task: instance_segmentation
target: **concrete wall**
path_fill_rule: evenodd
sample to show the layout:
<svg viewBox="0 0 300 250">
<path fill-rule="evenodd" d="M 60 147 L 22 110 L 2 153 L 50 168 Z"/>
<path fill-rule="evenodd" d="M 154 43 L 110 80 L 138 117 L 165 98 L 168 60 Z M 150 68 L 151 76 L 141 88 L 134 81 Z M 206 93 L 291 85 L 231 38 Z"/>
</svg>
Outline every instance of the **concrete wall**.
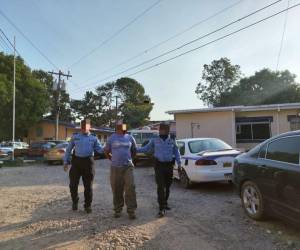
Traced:
<svg viewBox="0 0 300 250">
<path fill-rule="evenodd" d="M 24 141 L 28 143 L 35 141 L 38 141 L 48 139 L 55 139 L 55 124 L 50 123 L 46 122 L 41 122 L 30 128 L 28 133 L 28 137 L 22 139 Z M 59 125 L 59 131 L 58 136 L 59 134 L 59 140 L 65 140 L 71 138 L 73 134 L 80 131 L 80 130 L 73 128 L 68 127 L 63 125 Z M 106 142 L 107 138 L 111 133 L 102 132 L 96 131 L 97 132 L 92 131 L 92 133 L 94 133 L 97 135 L 101 142 Z"/>
<path fill-rule="evenodd" d="M 225 112 L 217 112 L 197 113 L 175 114 L 176 126 L 176 130 L 177 138 L 179 139 L 192 137 L 192 125 L 194 137 L 213 137 L 221 139 L 234 147 L 235 147 L 235 116 L 234 112 L 227 111 Z"/>
<path fill-rule="evenodd" d="M 193 131 L 194 137 L 214 137 L 219 138 L 223 140 L 232 146 L 235 147 L 246 150 L 252 148 L 259 143 L 236 143 L 235 120 L 236 117 L 260 117 L 269 116 L 273 117 L 273 121 L 271 124 L 271 136 L 275 136 L 275 135 L 290 131 L 290 124 L 288 120 L 288 115 L 297 115 L 300 111 L 300 110 L 295 109 L 293 110 L 288 110 L 258 111 L 236 112 L 211 112 L 187 113 L 175 114 L 174 116 L 176 123 L 176 131 L 178 139 L 184 138 L 188 138 L 192 137 L 192 124 L 194 124 Z M 200 126 L 198 129 L 198 123 Z"/>
</svg>

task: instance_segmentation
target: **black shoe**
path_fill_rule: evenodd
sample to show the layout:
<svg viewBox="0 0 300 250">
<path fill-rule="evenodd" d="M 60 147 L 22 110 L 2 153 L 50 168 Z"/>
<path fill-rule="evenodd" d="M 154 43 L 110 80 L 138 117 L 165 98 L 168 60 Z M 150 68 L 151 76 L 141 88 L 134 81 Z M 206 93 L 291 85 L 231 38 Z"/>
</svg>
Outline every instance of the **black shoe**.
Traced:
<svg viewBox="0 0 300 250">
<path fill-rule="evenodd" d="M 132 220 L 136 219 L 136 216 L 134 212 L 130 212 L 132 213 L 128 213 L 129 219 Z"/>
<path fill-rule="evenodd" d="M 169 210 L 167 211 L 171 210 L 171 207 L 168 206 L 168 204 L 165 208 L 165 210 Z"/>
<path fill-rule="evenodd" d="M 73 211 L 77 211 L 78 209 L 78 203 L 73 203 L 72 205 L 72 209 Z"/>
<path fill-rule="evenodd" d="M 86 207 L 85 208 L 85 212 L 89 214 L 90 212 L 91 214 L 92 210 L 90 206 Z"/>
<path fill-rule="evenodd" d="M 159 210 L 158 215 L 159 219 L 160 218 L 164 217 L 165 213 L 165 210 L 163 209 L 161 210 Z"/>
<path fill-rule="evenodd" d="M 115 212 L 114 214 L 114 218 L 120 218 L 121 216 L 121 212 Z"/>
</svg>

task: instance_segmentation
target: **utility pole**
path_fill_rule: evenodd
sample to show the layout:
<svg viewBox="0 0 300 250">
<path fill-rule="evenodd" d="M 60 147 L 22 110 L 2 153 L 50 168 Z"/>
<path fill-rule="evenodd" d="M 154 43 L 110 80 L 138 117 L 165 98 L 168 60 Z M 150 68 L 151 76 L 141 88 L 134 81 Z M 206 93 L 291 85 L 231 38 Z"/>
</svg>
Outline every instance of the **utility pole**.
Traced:
<svg viewBox="0 0 300 250">
<path fill-rule="evenodd" d="M 15 81 L 16 75 L 16 40 L 14 35 L 14 51 L 13 68 L 13 122 L 12 141 L 13 145 L 12 156 L 12 160 L 14 160 L 14 154 L 15 138 L 15 89 L 16 85 Z"/>
<path fill-rule="evenodd" d="M 116 105 L 115 120 L 115 128 L 116 130 L 116 126 L 118 121 L 118 98 L 120 98 L 120 96 L 116 96 L 118 95 L 114 96 L 116 100 L 115 101 Z"/>
<path fill-rule="evenodd" d="M 48 72 L 49 74 L 54 75 L 58 75 L 58 80 L 57 84 L 53 83 L 53 90 L 55 90 L 57 95 L 56 98 L 55 103 L 56 107 L 55 108 L 56 115 L 55 134 L 55 139 L 58 140 L 59 130 L 59 119 L 60 105 L 60 101 L 61 91 L 65 91 L 66 89 L 65 83 L 63 79 L 62 81 L 62 77 L 67 77 L 68 80 L 70 76 L 71 78 L 72 76 L 69 71 L 67 74 L 64 74 L 60 69 L 59 72 Z"/>
</svg>

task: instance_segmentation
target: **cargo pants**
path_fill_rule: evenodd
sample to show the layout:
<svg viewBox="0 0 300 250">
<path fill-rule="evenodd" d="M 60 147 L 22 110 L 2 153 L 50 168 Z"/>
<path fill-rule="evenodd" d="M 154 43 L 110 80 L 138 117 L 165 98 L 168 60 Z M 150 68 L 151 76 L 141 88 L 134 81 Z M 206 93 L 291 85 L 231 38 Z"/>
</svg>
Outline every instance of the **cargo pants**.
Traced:
<svg viewBox="0 0 300 250">
<path fill-rule="evenodd" d="M 111 167 L 110 179 L 113 196 L 113 201 L 114 211 L 119 214 L 122 210 L 124 205 L 124 200 L 127 207 L 127 212 L 130 213 L 134 213 L 137 207 L 137 205 L 135 187 L 133 170 L 133 166 L 127 166 L 115 167 Z"/>
</svg>

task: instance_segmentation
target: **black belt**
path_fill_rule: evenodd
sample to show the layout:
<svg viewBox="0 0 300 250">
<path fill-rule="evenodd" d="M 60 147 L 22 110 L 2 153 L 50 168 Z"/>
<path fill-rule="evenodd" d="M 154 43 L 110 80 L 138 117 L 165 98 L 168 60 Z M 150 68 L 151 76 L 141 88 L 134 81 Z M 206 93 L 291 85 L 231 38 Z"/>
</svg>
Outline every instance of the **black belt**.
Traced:
<svg viewBox="0 0 300 250">
<path fill-rule="evenodd" d="M 93 157 L 94 156 L 81 157 L 74 155 L 72 156 L 79 159 L 89 159 Z"/>
</svg>

